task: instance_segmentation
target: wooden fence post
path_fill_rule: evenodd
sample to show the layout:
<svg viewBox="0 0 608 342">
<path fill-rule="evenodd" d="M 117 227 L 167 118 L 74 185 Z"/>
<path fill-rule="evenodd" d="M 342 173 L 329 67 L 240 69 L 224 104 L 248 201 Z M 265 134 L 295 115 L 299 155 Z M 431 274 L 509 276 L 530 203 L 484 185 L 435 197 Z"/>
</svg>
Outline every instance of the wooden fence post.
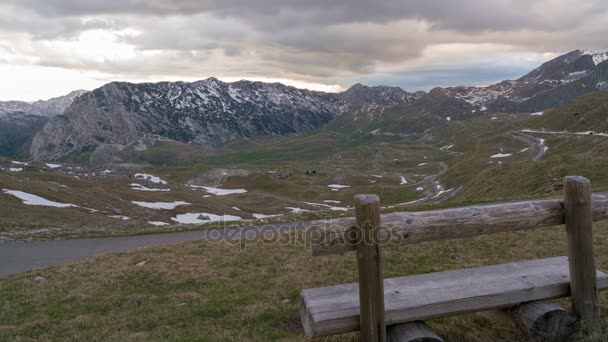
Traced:
<svg viewBox="0 0 608 342">
<path fill-rule="evenodd" d="M 569 176 L 564 179 L 564 195 L 565 219 L 568 243 L 569 266 L 572 304 L 573 312 L 583 321 L 593 321 L 599 319 L 599 299 L 597 285 L 597 278 L 594 255 L 592 220 L 591 186 L 588 178 L 577 176 Z"/>
<path fill-rule="evenodd" d="M 386 342 L 386 331 L 384 315 L 383 256 L 382 248 L 379 243 L 380 217 L 379 197 L 375 195 L 356 195 L 355 200 L 355 207 L 356 225 L 358 230 L 357 253 L 359 280 L 360 318 L 360 340 L 366 342 Z"/>
</svg>

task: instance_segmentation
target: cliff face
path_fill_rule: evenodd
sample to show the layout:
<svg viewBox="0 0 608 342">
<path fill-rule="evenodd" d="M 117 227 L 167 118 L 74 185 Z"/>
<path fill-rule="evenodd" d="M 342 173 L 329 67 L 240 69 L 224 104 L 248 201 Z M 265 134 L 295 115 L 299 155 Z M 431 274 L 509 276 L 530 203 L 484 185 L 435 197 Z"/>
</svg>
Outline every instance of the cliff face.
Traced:
<svg viewBox="0 0 608 342">
<path fill-rule="evenodd" d="M 30 151 L 32 158 L 39 160 L 53 160 L 74 152 L 91 151 L 103 144 L 128 144 L 145 135 L 154 135 L 165 138 L 195 144 L 209 148 L 217 147 L 237 138 L 246 138 L 263 135 L 302 133 L 322 126 L 337 116 L 339 99 L 335 95 L 302 90 L 276 83 L 272 84 L 242 81 L 229 84 L 212 79 L 191 83 L 178 82 L 174 83 L 167 82 L 151 84 L 110 83 L 80 97 L 61 115 L 55 117 L 34 137 Z"/>
</svg>

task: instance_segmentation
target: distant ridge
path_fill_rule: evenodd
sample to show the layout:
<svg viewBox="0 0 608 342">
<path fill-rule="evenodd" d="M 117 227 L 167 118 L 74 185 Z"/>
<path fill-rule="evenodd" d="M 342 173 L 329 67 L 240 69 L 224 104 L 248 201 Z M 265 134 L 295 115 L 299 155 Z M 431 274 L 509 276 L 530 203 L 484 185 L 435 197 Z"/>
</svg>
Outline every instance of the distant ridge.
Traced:
<svg viewBox="0 0 608 342">
<path fill-rule="evenodd" d="M 390 114 L 394 120 L 410 120 L 408 134 L 423 131 L 452 119 L 461 119 L 486 113 L 517 112 L 536 112 L 556 107 L 575 97 L 608 87 L 608 53 L 575 50 L 545 63 L 517 80 L 509 80 L 485 87 L 458 87 L 436 88 L 427 93 L 422 92 L 410 93 L 398 87 L 354 85 L 342 93 L 326 93 L 295 88 L 281 84 L 245 81 L 226 83 L 213 78 L 195 82 L 168 82 L 135 84 L 123 82 L 113 82 L 79 97 L 65 110 L 64 115 L 53 117 L 33 139 L 29 154 L 35 159 L 56 160 L 70 154 L 89 154 L 104 151 L 120 151 L 133 143 L 144 149 L 160 140 L 173 140 L 210 148 L 217 148 L 238 139 L 251 139 L 258 136 L 299 134 L 321 128 L 340 116 L 343 123 L 348 120 L 359 122 L 370 127 Z M 389 106 L 395 109 L 384 112 Z"/>
</svg>

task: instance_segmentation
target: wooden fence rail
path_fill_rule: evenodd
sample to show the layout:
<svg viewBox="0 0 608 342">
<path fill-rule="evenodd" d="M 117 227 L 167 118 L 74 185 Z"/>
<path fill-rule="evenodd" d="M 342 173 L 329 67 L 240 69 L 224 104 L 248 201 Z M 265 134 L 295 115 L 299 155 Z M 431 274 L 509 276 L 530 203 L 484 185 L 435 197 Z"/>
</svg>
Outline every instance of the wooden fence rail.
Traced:
<svg viewBox="0 0 608 342">
<path fill-rule="evenodd" d="M 490 204 L 419 212 L 398 212 L 381 215 L 382 236 L 389 241 L 381 241 L 384 246 L 415 244 L 430 241 L 464 238 L 509 231 L 535 229 L 566 224 L 565 218 L 564 199 L 550 199 Z M 321 220 L 312 222 L 310 226 L 311 249 L 314 256 L 337 254 L 355 251 L 357 247 L 356 221 L 353 217 L 332 219 L 328 221 Z M 591 206 L 593 222 L 608 219 L 608 196 L 601 194 L 593 194 Z"/>
</svg>

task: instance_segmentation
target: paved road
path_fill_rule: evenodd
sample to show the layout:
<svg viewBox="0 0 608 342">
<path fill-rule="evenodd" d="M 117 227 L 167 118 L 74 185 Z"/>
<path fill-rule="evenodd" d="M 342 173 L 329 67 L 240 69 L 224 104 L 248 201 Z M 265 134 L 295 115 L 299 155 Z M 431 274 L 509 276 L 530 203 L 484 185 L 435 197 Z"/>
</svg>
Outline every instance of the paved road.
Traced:
<svg viewBox="0 0 608 342">
<path fill-rule="evenodd" d="M 40 268 L 91 257 L 105 253 L 125 251 L 137 248 L 196 240 L 219 240 L 250 239 L 262 236 L 274 236 L 278 233 L 282 233 L 294 230 L 302 230 L 309 226 L 311 222 L 297 222 L 259 226 L 237 227 L 230 227 L 222 229 L 203 230 L 197 231 L 118 237 L 28 242 L 12 242 L 0 243 L 0 277 L 23 272 L 32 269 Z"/>
<path fill-rule="evenodd" d="M 544 143 L 545 139 L 537 138 L 533 136 L 519 132 L 512 132 L 512 136 L 517 139 L 521 140 L 528 143 L 530 149 L 537 147 L 539 151 L 532 159 L 532 161 L 536 161 L 540 160 L 548 148 Z"/>
</svg>

